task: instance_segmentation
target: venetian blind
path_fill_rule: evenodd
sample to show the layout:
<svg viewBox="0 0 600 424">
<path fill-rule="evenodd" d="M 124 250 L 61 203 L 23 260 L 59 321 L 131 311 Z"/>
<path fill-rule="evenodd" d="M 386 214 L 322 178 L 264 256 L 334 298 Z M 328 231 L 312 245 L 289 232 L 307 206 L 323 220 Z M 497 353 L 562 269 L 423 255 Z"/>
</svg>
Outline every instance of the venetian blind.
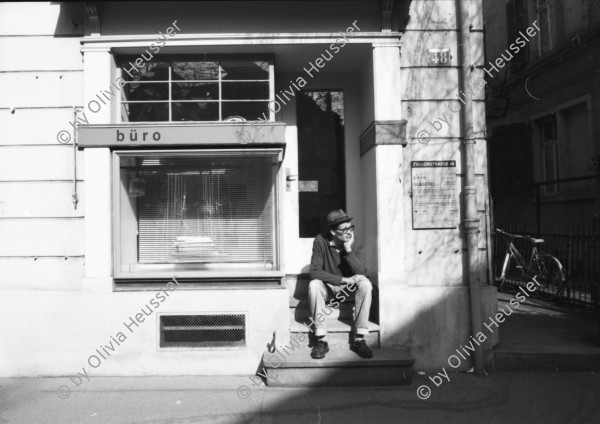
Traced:
<svg viewBox="0 0 600 424">
<path fill-rule="evenodd" d="M 271 157 L 242 156 L 238 157 L 176 157 L 144 158 L 137 166 L 137 178 L 145 180 L 145 195 L 137 198 L 138 224 L 138 263 L 193 263 L 254 264 L 263 269 L 272 269 L 274 261 L 274 231 L 273 170 Z"/>
</svg>

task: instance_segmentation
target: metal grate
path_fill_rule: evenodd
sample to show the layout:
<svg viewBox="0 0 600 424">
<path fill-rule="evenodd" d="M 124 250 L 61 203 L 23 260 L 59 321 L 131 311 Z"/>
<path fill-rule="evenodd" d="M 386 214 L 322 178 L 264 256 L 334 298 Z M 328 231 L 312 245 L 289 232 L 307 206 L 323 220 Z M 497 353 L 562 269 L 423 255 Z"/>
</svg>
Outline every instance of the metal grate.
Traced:
<svg viewBox="0 0 600 424">
<path fill-rule="evenodd" d="M 246 314 L 210 314 L 208 315 L 160 315 L 160 348 L 193 348 L 216 349 L 246 346 Z"/>
</svg>

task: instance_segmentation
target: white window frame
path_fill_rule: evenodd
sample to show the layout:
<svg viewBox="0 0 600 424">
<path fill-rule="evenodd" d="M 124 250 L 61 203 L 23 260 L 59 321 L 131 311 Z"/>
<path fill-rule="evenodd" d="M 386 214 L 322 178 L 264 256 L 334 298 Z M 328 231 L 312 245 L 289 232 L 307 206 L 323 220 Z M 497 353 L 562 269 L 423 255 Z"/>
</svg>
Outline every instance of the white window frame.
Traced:
<svg viewBox="0 0 600 424">
<path fill-rule="evenodd" d="M 269 88 L 269 99 L 251 100 L 240 100 L 230 101 L 222 99 L 222 78 L 219 70 L 219 80 L 188 80 L 183 82 L 196 83 L 217 83 L 219 87 L 219 99 L 212 101 L 218 104 L 219 112 L 219 119 L 215 121 L 172 121 L 172 103 L 176 102 L 187 103 L 194 103 L 194 101 L 182 100 L 173 100 L 171 93 L 171 85 L 173 81 L 171 77 L 171 67 L 169 67 L 169 80 L 164 82 L 168 84 L 169 97 L 166 101 L 140 102 L 138 103 L 167 103 L 169 106 L 169 121 L 123 121 L 123 109 L 126 104 L 131 104 L 131 101 L 123 101 L 123 90 L 120 90 L 120 94 L 114 108 L 115 118 L 114 122 L 119 123 L 151 123 L 194 122 L 223 122 L 222 109 L 222 103 L 227 102 L 260 101 L 267 101 L 267 113 L 269 117 L 269 122 L 275 122 L 275 113 L 270 106 L 275 100 L 275 80 L 274 60 L 271 54 L 256 55 L 252 57 L 242 54 L 221 54 L 209 56 L 202 54 L 197 57 L 206 60 L 251 60 L 268 62 L 269 66 L 268 75 L 268 80 L 243 80 L 243 82 L 268 82 Z M 192 61 L 194 55 L 186 54 L 182 55 L 170 54 L 166 54 L 161 56 L 156 56 L 157 61 L 168 58 L 171 55 L 173 61 Z M 119 58 L 132 56 L 130 55 L 114 54 L 115 71 L 117 78 L 123 78 L 123 71 L 119 65 Z M 235 80 L 227 80 L 227 82 L 235 82 Z"/>
<path fill-rule="evenodd" d="M 249 148 L 247 149 L 188 149 L 182 150 L 178 149 L 150 150 L 117 150 L 112 152 L 112 179 L 111 188 L 112 192 L 113 246 L 112 252 L 113 258 L 113 264 L 112 275 L 115 280 L 146 280 L 146 281 L 171 279 L 176 274 L 177 278 L 200 279 L 211 279 L 216 280 L 223 279 L 266 278 L 279 278 L 284 275 L 282 265 L 282 243 L 280 239 L 280 220 L 282 196 L 280 192 L 281 180 L 279 169 L 281 163 L 283 148 Z M 273 270 L 240 271 L 230 270 L 187 270 L 177 271 L 167 270 L 128 272 L 121 271 L 121 223 L 119 222 L 121 202 L 120 183 L 120 161 L 121 157 L 148 155 L 170 156 L 177 155 L 185 156 L 187 154 L 192 154 L 206 156 L 213 154 L 237 156 L 235 155 L 245 155 L 266 154 L 273 157 L 274 166 L 272 170 L 273 192 Z"/>
<path fill-rule="evenodd" d="M 558 105 L 555 108 L 544 111 L 531 117 L 531 121 L 534 125 L 534 141 L 533 145 L 534 151 L 534 176 L 538 181 L 545 180 L 546 173 L 545 164 L 543 133 L 542 125 L 545 118 L 554 113 L 556 121 L 556 165 L 558 169 L 556 172 L 557 178 L 560 179 L 560 167 L 559 150 L 561 143 L 564 139 L 564 112 L 580 104 L 585 104 L 588 111 L 592 111 L 591 94 L 587 94 Z M 593 140 L 593 113 L 588 113 L 587 127 L 589 140 Z M 548 193 L 543 189 L 544 196 L 553 196 L 562 195 L 559 187 L 557 187 L 557 191 Z"/>
</svg>

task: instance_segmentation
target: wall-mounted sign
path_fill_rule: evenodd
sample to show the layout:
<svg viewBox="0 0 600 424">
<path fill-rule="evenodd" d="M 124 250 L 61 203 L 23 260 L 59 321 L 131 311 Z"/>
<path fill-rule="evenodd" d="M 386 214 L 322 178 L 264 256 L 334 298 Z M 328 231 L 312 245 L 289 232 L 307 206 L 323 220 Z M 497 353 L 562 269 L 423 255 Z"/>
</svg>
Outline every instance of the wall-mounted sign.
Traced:
<svg viewBox="0 0 600 424">
<path fill-rule="evenodd" d="M 318 181 L 306 180 L 308 181 L 299 181 L 298 184 L 298 191 L 301 192 L 318 192 Z"/>
<path fill-rule="evenodd" d="M 459 212 L 457 203 L 456 182 L 456 161 L 411 161 L 412 215 L 413 229 L 432 229 L 455 228 L 459 221 Z"/>
<path fill-rule="evenodd" d="M 451 57 L 450 53 L 450 49 L 428 49 L 427 53 L 428 65 L 431 66 L 446 66 L 450 65 Z"/>
<path fill-rule="evenodd" d="M 215 122 L 197 123 L 133 124 L 114 124 L 81 126 L 78 131 L 78 147 L 143 147 L 181 145 L 192 145 L 196 146 L 270 144 L 285 144 L 285 124 L 277 122 Z"/>
</svg>

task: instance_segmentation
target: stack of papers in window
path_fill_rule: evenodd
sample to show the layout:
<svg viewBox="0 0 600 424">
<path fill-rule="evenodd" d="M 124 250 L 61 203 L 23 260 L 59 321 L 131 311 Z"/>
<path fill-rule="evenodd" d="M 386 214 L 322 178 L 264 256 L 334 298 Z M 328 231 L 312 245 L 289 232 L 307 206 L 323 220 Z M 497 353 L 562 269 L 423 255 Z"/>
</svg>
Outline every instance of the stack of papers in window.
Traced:
<svg viewBox="0 0 600 424">
<path fill-rule="evenodd" d="M 201 261 L 208 261 L 223 260 L 223 255 L 216 250 L 216 246 L 211 237 L 193 236 L 177 236 L 174 245 L 175 251 L 172 255 L 173 259 L 177 261 L 192 261 L 196 262 Z"/>
</svg>

